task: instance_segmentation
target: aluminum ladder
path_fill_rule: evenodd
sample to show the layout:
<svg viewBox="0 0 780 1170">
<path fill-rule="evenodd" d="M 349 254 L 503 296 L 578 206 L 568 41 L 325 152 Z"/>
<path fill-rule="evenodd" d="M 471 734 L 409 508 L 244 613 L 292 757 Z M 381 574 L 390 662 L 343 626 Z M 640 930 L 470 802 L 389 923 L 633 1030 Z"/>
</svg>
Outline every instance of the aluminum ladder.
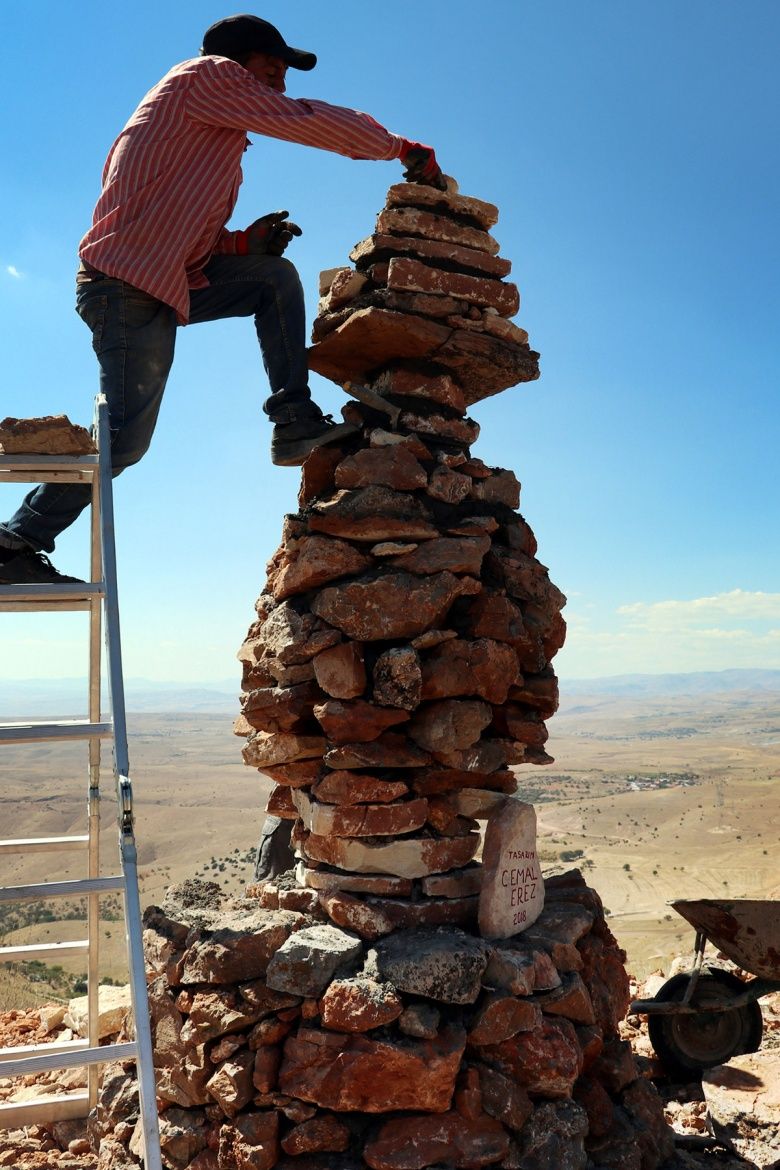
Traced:
<svg viewBox="0 0 780 1170">
<path fill-rule="evenodd" d="M 98 1100 L 99 1065 L 112 1060 L 135 1060 L 145 1143 L 145 1170 L 162 1170 L 155 1089 L 153 1055 L 143 951 L 132 791 L 129 770 L 118 604 L 108 407 L 104 394 L 96 398 L 95 427 L 98 454 L 60 455 L 0 454 L 0 483 L 85 483 L 91 486 L 91 579 L 87 583 L 0 585 L 0 611 L 86 611 L 89 616 L 88 719 L 0 725 L 0 745 L 82 740 L 88 745 L 89 779 L 86 834 L 0 841 L 0 855 L 80 851 L 86 854 L 87 878 L 0 887 L 0 903 L 61 897 L 87 898 L 87 937 L 84 941 L 0 947 L 0 962 L 55 959 L 85 954 L 88 968 L 88 1037 L 65 1042 L 0 1049 L 0 1075 L 7 1077 L 84 1066 L 88 1069 L 87 1091 L 45 1095 L 27 1102 L 0 1104 L 0 1129 L 85 1116 Z M 98 1013 L 100 894 L 122 893 L 135 1037 L 134 1042 L 99 1045 Z M 112 741 L 117 802 L 120 874 L 101 877 L 99 849 L 101 741 Z M 101 630 L 104 634 L 111 717 L 101 718 Z"/>
</svg>

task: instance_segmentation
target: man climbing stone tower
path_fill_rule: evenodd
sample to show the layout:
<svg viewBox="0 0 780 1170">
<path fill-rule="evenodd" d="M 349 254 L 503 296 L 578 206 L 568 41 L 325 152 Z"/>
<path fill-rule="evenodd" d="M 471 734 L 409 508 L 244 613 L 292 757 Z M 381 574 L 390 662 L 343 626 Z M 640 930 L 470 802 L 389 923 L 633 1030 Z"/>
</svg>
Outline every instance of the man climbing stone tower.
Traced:
<svg viewBox="0 0 780 1170">
<path fill-rule="evenodd" d="M 253 316 L 271 393 L 262 406 L 274 426 L 270 455 L 275 465 L 298 466 L 313 449 L 343 436 L 352 429 L 325 416 L 310 397 L 306 359 L 304 299 L 297 271 L 281 254 L 300 230 L 282 210 L 261 216 L 244 231 L 227 230 L 242 180 L 241 162 L 252 132 L 339 153 L 355 159 L 402 160 L 408 179 L 441 187 L 441 173 L 432 149 L 389 132 L 367 114 L 315 100 L 285 96 L 287 67 L 309 72 L 316 65 L 316 54 L 289 46 L 275 26 L 251 14 L 216 21 L 205 33 L 200 55 L 175 66 L 147 93 L 110 150 L 91 227 L 80 243 L 76 309 L 91 331 L 111 418 L 113 471 L 116 476 L 142 458 L 151 442 L 172 361 L 178 326 L 237 316 Z M 53 552 L 57 536 L 74 522 L 89 501 L 89 489 L 83 484 L 45 484 L 31 492 L 9 522 L 0 525 L 0 583 L 67 582 L 44 554 Z"/>
</svg>

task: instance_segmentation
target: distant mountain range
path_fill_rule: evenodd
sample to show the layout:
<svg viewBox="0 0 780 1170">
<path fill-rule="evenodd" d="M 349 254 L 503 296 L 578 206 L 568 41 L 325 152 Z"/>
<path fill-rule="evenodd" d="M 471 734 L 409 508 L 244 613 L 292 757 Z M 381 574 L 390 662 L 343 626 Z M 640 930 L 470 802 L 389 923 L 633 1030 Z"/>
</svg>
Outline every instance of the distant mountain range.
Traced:
<svg viewBox="0 0 780 1170">
<path fill-rule="evenodd" d="M 631 698 L 674 695 L 691 697 L 730 692 L 780 692 L 780 670 L 729 669 L 724 671 L 671 674 L 632 674 L 586 679 L 561 679 L 562 693 L 569 698 L 576 695 L 607 695 Z M 126 682 L 126 700 L 128 710 L 139 713 L 179 712 L 236 715 L 238 708 L 238 680 L 160 682 L 132 677 Z M 0 722 L 18 717 L 79 716 L 86 712 L 86 683 L 77 679 L 0 680 Z"/>
</svg>

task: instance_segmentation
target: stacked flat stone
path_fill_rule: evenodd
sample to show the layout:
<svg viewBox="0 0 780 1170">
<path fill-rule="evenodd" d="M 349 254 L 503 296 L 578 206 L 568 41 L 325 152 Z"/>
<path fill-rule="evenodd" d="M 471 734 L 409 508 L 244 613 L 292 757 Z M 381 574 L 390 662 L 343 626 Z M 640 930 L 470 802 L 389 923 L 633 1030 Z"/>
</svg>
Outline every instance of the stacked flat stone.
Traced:
<svg viewBox="0 0 780 1170">
<path fill-rule="evenodd" d="M 563 597 L 537 559 L 535 537 L 519 511 L 520 485 L 512 471 L 489 467 L 469 451 L 480 429 L 465 413 L 468 405 L 514 381 L 536 378 L 539 369 L 524 332 L 506 319 L 518 309 L 518 289 L 503 279 L 510 268 L 487 229 L 497 220 L 497 208 L 478 200 L 405 182 L 391 188 L 375 234 L 352 250 L 357 267 L 328 273 L 310 360 L 312 367 L 342 382 L 357 381 L 343 415 L 360 429 L 345 445 L 319 449 L 304 464 L 298 514 L 289 515 L 241 655 L 244 695 L 237 733 L 247 737 L 244 759 L 277 782 L 268 811 L 295 819 L 300 885 L 317 890 L 330 919 L 370 939 L 402 926 L 475 923 L 480 882 L 478 826 L 516 789 L 515 764 L 547 764 L 545 720 L 557 707 L 557 684 L 550 661 L 564 640 Z"/>
<path fill-rule="evenodd" d="M 515 1170 L 654 1170 L 672 1154 L 673 1144 L 655 1088 L 641 1076 L 629 1044 L 617 1034 L 629 1000 L 628 978 L 597 894 L 574 872 L 549 879 L 547 905 L 535 926 L 518 938 L 488 942 L 452 926 L 398 931 L 372 945 L 330 924 L 308 892 L 283 883 L 277 910 L 262 909 L 253 898 L 231 903 L 216 884 L 191 880 L 169 890 L 162 905 L 145 911 L 145 939 L 164 1166 L 173 1170 L 420 1170 L 426 1167 L 466 1170 L 487 1166 Z M 99 1170 L 132 1170 L 140 1164 L 142 1130 L 131 1065 L 108 1069 L 90 1132 L 100 1151 Z"/>
</svg>

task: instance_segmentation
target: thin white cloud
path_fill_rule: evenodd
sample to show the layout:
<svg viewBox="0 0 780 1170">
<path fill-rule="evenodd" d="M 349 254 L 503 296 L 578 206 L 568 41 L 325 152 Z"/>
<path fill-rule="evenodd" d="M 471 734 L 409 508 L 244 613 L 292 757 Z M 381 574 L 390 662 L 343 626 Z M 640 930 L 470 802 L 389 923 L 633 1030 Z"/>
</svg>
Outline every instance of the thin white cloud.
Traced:
<svg viewBox="0 0 780 1170">
<path fill-rule="evenodd" d="M 583 675 L 728 669 L 732 667 L 780 669 L 780 594 L 735 589 L 721 594 L 686 600 L 671 599 L 652 603 L 637 602 L 623 605 L 600 617 L 584 612 L 585 606 L 567 615 L 569 632 L 561 663 L 567 675 Z"/>
<path fill-rule="evenodd" d="M 6 266 L 6 271 L 9 275 L 15 279 L 23 279 L 23 273 L 16 268 L 16 266 L 10 264 Z"/>
<path fill-rule="evenodd" d="M 627 618 L 632 625 L 648 628 L 667 628 L 671 625 L 680 627 L 721 621 L 769 621 L 780 620 L 780 593 L 773 593 L 735 589 L 728 592 L 689 600 L 669 600 L 647 604 L 640 602 L 620 606 L 616 613 Z"/>
</svg>

